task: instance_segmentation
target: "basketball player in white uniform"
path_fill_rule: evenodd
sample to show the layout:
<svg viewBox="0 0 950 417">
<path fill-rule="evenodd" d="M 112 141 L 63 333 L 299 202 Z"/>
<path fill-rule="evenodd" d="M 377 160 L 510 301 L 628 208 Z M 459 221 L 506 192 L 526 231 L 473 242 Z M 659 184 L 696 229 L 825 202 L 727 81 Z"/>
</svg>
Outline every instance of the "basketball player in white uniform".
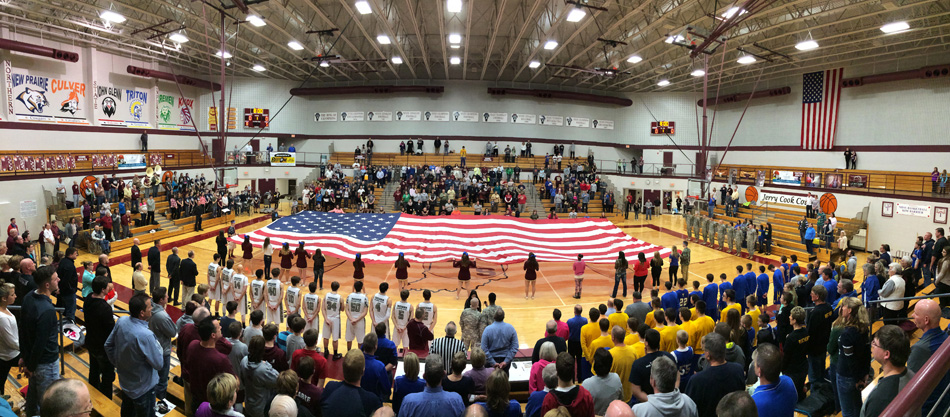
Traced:
<svg viewBox="0 0 950 417">
<path fill-rule="evenodd" d="M 333 359 L 338 360 L 342 357 L 338 352 L 338 348 L 341 329 L 341 312 L 343 308 L 342 297 L 337 292 L 340 286 L 339 282 L 333 281 L 331 284 L 331 292 L 326 294 L 324 298 L 323 308 L 324 318 L 323 332 L 324 352 L 329 353 L 328 345 L 331 337 L 333 341 Z"/>
<path fill-rule="evenodd" d="M 233 294 L 231 289 L 233 276 L 235 273 L 233 269 L 234 264 L 234 260 L 232 258 L 226 262 L 226 266 L 222 269 L 220 281 L 222 299 L 221 300 L 222 304 L 227 305 L 228 302 L 233 300 Z"/>
<path fill-rule="evenodd" d="M 251 312 L 260 310 L 263 314 L 264 293 L 265 281 L 262 279 L 264 274 L 262 269 L 255 270 L 255 279 L 250 283 L 251 307 Z"/>
<path fill-rule="evenodd" d="M 352 341 L 357 340 L 360 344 L 366 333 L 365 328 L 366 327 L 365 318 L 368 313 L 369 307 L 369 301 L 366 295 L 362 293 L 363 286 L 363 282 L 358 280 L 354 282 L 354 292 L 349 294 L 346 299 L 346 313 L 347 317 L 346 328 L 346 338 L 347 350 L 352 349 Z"/>
<path fill-rule="evenodd" d="M 423 295 L 424 301 L 419 303 L 416 308 L 424 311 L 422 322 L 432 331 L 437 322 L 437 307 L 430 301 L 431 295 L 431 290 L 424 290 Z"/>
<path fill-rule="evenodd" d="M 271 275 L 271 279 L 266 282 L 265 291 L 266 306 L 265 315 L 265 323 L 273 323 L 279 326 L 283 322 L 282 309 L 283 289 L 279 278 L 280 272 L 280 268 L 273 268 Z"/>
<path fill-rule="evenodd" d="M 309 284 L 309 293 L 303 296 L 302 308 L 303 310 L 303 316 L 307 323 L 304 330 L 316 329 L 319 332 L 319 316 L 321 304 L 320 296 L 316 293 L 317 289 L 317 285 L 315 281 Z"/>
<path fill-rule="evenodd" d="M 393 341 L 398 348 L 401 344 L 403 348 L 409 348 L 409 341 L 406 328 L 411 317 L 413 317 L 414 311 L 411 303 L 406 302 L 410 294 L 409 290 L 405 289 L 400 292 L 401 300 L 396 302 L 393 307 L 392 317 L 393 329 Z"/>
<path fill-rule="evenodd" d="M 286 289 L 284 303 L 288 318 L 292 314 L 298 314 L 301 303 L 301 295 L 299 284 L 301 279 L 298 275 L 291 278 L 291 285 Z"/>
<path fill-rule="evenodd" d="M 247 313 L 247 294 L 248 278 L 243 274 L 244 270 L 242 265 L 238 265 L 231 279 L 232 302 L 233 301 L 237 302 L 237 310 L 241 315 L 241 322 L 246 323 L 245 317 Z"/>
<path fill-rule="evenodd" d="M 379 292 L 373 296 L 372 303 L 372 307 L 373 311 L 371 316 L 372 324 L 371 329 L 375 330 L 378 323 L 382 323 L 387 327 L 385 332 L 386 338 L 390 338 L 389 320 L 392 312 L 392 302 L 390 298 L 386 293 L 390 284 L 383 282 L 379 285 Z"/>
<path fill-rule="evenodd" d="M 219 315 L 222 296 L 221 290 L 220 279 L 221 269 L 219 264 L 220 254 L 215 253 L 213 257 L 213 261 L 208 265 L 208 271 L 209 298 L 214 301 L 214 314 Z"/>
</svg>

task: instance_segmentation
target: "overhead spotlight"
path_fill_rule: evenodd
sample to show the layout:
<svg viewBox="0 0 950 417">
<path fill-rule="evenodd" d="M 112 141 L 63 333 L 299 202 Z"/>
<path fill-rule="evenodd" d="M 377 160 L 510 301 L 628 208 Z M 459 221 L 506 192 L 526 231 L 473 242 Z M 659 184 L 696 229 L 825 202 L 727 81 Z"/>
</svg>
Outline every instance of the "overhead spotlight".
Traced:
<svg viewBox="0 0 950 417">
<path fill-rule="evenodd" d="M 695 69 L 689 74 L 695 77 L 700 77 L 705 75 L 705 71 L 702 69 Z"/>
<path fill-rule="evenodd" d="M 558 42 L 553 40 L 548 40 L 544 45 L 544 49 L 547 50 L 552 50 L 556 48 L 558 46 Z"/>
<path fill-rule="evenodd" d="M 747 13 L 747 11 L 739 7 L 732 7 L 722 14 L 722 18 L 728 19 L 735 15 L 738 12 L 740 16 Z"/>
<path fill-rule="evenodd" d="M 189 40 L 182 30 L 181 32 L 175 32 L 169 35 L 168 39 L 176 43 L 180 44 L 188 42 Z"/>
<path fill-rule="evenodd" d="M 450 64 L 455 65 L 457 65 L 461 63 L 461 61 L 460 57 L 454 56 L 450 58 Z"/>
<path fill-rule="evenodd" d="M 627 62 L 630 63 L 635 64 L 640 62 L 643 60 L 640 56 L 636 55 L 633 55 L 627 59 Z"/>
<path fill-rule="evenodd" d="M 657 84 L 659 87 L 663 87 L 667 86 L 671 84 L 669 80 L 665 79 L 661 79 Z"/>
<path fill-rule="evenodd" d="M 460 44 L 462 38 L 460 34 L 454 34 L 454 33 L 449 35 L 448 39 L 449 39 L 450 44 Z"/>
<path fill-rule="evenodd" d="M 801 51 L 807 51 L 819 48 L 819 45 L 815 40 L 806 40 L 799 43 L 795 45 L 795 48 Z"/>
<path fill-rule="evenodd" d="M 292 49 L 297 51 L 305 49 L 303 45 L 296 41 L 291 41 L 286 45 Z"/>
<path fill-rule="evenodd" d="M 226 51 L 223 51 L 219 50 L 215 55 L 215 56 L 222 57 L 225 59 L 229 59 L 232 58 L 232 54 Z"/>
<path fill-rule="evenodd" d="M 122 23 L 126 21 L 126 18 L 122 15 L 116 12 L 109 10 L 105 10 L 100 13 L 100 18 L 109 22 L 114 23 Z"/>
<path fill-rule="evenodd" d="M 882 32 L 887 34 L 898 33 L 909 29 L 910 27 L 908 23 L 903 21 L 891 23 L 884 25 L 880 28 Z"/>
<path fill-rule="evenodd" d="M 372 9 L 370 5 L 367 1 L 363 0 L 362 0 L 355 2 L 355 6 L 357 10 L 360 14 L 367 14 L 372 13 Z"/>
<path fill-rule="evenodd" d="M 539 61 L 530 61 L 528 67 L 529 65 L 529 68 L 535 69 L 539 67 L 541 65 Z"/>
<path fill-rule="evenodd" d="M 254 15 L 249 15 L 246 17 L 246 21 L 256 27 L 261 27 L 266 25 L 266 23 L 261 17 Z"/>
<path fill-rule="evenodd" d="M 383 45 L 387 45 L 391 44 L 391 42 L 390 38 L 386 35 L 378 35 L 377 38 L 378 42 Z"/>
<path fill-rule="evenodd" d="M 330 63 L 326 61 L 321 61 L 319 65 L 321 67 L 329 67 L 330 65 Z"/>
<path fill-rule="evenodd" d="M 685 37 L 681 35 L 672 35 L 674 36 L 669 36 L 665 41 L 666 43 L 671 44 L 679 42 L 683 42 L 685 39 Z"/>
<path fill-rule="evenodd" d="M 579 8 L 573 8 L 569 13 L 566 20 L 570 22 L 578 22 L 583 19 L 586 15 L 586 13 L 583 9 Z"/>
<path fill-rule="evenodd" d="M 395 64 L 402 64 L 403 62 L 402 58 L 397 56 L 393 57 L 392 57 L 391 61 Z"/>
<path fill-rule="evenodd" d="M 267 69 L 263 66 L 259 64 L 255 64 L 251 69 L 257 72 L 262 72 L 266 70 Z"/>
<path fill-rule="evenodd" d="M 459 44 L 452 44 L 451 43 L 450 48 L 455 49 L 460 49 L 461 47 L 461 45 Z"/>
<path fill-rule="evenodd" d="M 446 4 L 446 8 L 448 12 L 453 13 L 458 13 L 461 11 L 462 7 L 462 1 L 460 0 L 447 0 Z"/>
<path fill-rule="evenodd" d="M 738 58 L 736 62 L 743 65 L 746 65 L 754 63 L 757 61 L 755 57 L 751 55 L 745 54 Z"/>
</svg>

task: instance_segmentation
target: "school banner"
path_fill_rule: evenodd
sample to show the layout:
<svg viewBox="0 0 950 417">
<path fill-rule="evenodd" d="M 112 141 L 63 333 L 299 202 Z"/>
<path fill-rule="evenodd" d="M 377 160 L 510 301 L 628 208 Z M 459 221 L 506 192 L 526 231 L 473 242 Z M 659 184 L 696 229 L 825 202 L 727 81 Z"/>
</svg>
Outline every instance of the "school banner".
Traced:
<svg viewBox="0 0 950 417">
<path fill-rule="evenodd" d="M 423 115 L 425 121 L 440 122 L 445 122 L 450 121 L 450 112 L 446 111 L 430 111 L 426 110 Z"/>
<path fill-rule="evenodd" d="M 147 164 L 146 154 L 116 154 L 117 169 L 142 169 L 146 168 Z"/>
<path fill-rule="evenodd" d="M 479 122 L 479 112 L 455 111 L 453 113 L 453 120 L 457 122 Z"/>
<path fill-rule="evenodd" d="M 563 116 L 547 115 L 543 114 L 539 116 L 539 124 L 547 126 L 563 126 L 564 122 Z"/>
<path fill-rule="evenodd" d="M 295 152 L 271 152 L 271 157 L 270 166 L 296 166 L 295 159 Z"/>
<path fill-rule="evenodd" d="M 339 113 L 335 112 L 315 112 L 314 115 L 314 122 L 334 122 L 338 120 Z"/>
<path fill-rule="evenodd" d="M 420 121 L 422 118 L 422 111 L 409 111 L 397 110 L 395 114 L 396 118 L 396 121 Z"/>
<path fill-rule="evenodd" d="M 393 119 L 393 111 L 368 111 L 366 115 L 368 121 L 375 122 L 391 122 Z"/>
<path fill-rule="evenodd" d="M 484 112 L 482 115 L 483 122 L 490 123 L 508 123 L 508 113 L 504 113 Z"/>
<path fill-rule="evenodd" d="M 903 203 L 899 202 L 895 204 L 896 208 L 895 212 L 899 215 L 922 217 L 929 218 L 932 210 L 932 206 L 920 205 L 915 205 Z"/>
<path fill-rule="evenodd" d="M 537 115 L 533 114 L 511 113 L 511 122 L 515 124 L 530 124 L 532 125 L 537 124 Z"/>
<path fill-rule="evenodd" d="M 591 124 L 594 129 L 614 130 L 614 120 L 593 119 Z"/>
<path fill-rule="evenodd" d="M 342 111 L 340 114 L 340 121 L 345 122 L 365 121 L 365 112 L 359 111 Z"/>
<path fill-rule="evenodd" d="M 93 80 L 93 98 L 96 123 L 101 126 L 150 127 L 151 113 L 148 106 L 150 99 L 154 99 L 148 91 L 122 88 L 114 85 L 101 84 Z"/>
<path fill-rule="evenodd" d="M 76 80 L 65 80 L 35 75 L 13 69 L 9 63 L 5 62 L 5 74 L 9 107 L 8 111 L 19 121 L 67 124 L 75 124 L 88 125 L 89 109 L 85 108 L 85 100 L 87 92 L 86 84 Z"/>
<path fill-rule="evenodd" d="M 772 184 L 778 184 L 792 186 L 801 186 L 802 181 L 802 177 L 804 173 L 800 171 L 784 171 L 776 170 L 772 172 L 772 178 L 771 180 Z"/>
<path fill-rule="evenodd" d="M 160 129 L 191 131 L 195 130 L 193 123 L 194 99 L 185 98 L 176 94 L 172 94 L 159 91 L 156 102 L 157 126 Z"/>
<path fill-rule="evenodd" d="M 565 118 L 566 125 L 569 127 L 587 128 L 590 127 L 590 118 L 579 117 L 569 116 Z"/>
</svg>

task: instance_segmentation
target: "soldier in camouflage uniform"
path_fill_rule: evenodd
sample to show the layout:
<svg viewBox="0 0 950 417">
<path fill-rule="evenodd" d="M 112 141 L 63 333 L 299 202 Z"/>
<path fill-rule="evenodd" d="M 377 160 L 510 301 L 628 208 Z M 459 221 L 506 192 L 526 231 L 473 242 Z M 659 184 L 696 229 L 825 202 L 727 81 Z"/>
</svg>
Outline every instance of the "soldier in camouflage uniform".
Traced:
<svg viewBox="0 0 950 417">
<path fill-rule="evenodd" d="M 726 237 L 726 233 L 727 227 L 725 221 L 718 221 L 717 224 L 718 250 L 724 250 L 725 248 L 724 242 Z"/>
<path fill-rule="evenodd" d="M 755 247 L 757 240 L 757 231 L 753 224 L 750 223 L 746 230 L 746 242 L 747 248 L 749 252 L 749 259 L 752 259 L 755 251 Z"/>
<path fill-rule="evenodd" d="M 731 223 L 725 225 L 726 229 L 725 233 L 727 242 L 729 246 L 727 253 L 733 253 L 735 248 L 735 233 L 734 222 L 729 222 Z"/>
<path fill-rule="evenodd" d="M 712 246 L 713 238 L 711 232 L 710 232 L 712 224 L 712 219 L 709 217 L 704 217 L 703 228 L 703 233 L 706 246 Z"/>
<path fill-rule="evenodd" d="M 688 213 L 684 213 L 683 216 L 686 231 L 687 239 L 691 239 L 692 235 L 692 216 Z"/>
<path fill-rule="evenodd" d="M 741 256 L 742 246 L 742 241 L 744 236 L 744 232 L 741 221 L 737 226 L 733 228 L 734 233 L 733 238 L 735 249 L 735 256 Z"/>
</svg>

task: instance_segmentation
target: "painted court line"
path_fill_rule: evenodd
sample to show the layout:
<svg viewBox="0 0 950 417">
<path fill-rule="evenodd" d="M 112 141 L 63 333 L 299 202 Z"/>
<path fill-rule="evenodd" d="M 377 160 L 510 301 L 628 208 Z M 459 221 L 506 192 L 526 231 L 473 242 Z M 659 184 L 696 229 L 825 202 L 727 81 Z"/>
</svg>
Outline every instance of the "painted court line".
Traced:
<svg viewBox="0 0 950 417">
<path fill-rule="evenodd" d="M 546 277 L 543 272 L 539 270 L 540 271 L 538 271 L 542 277 L 543 278 L 544 278 L 547 284 L 548 284 L 552 291 L 557 297 L 561 303 L 562 306 L 567 306 L 565 305 L 563 300 L 559 295 L 557 291 Z"/>
</svg>

